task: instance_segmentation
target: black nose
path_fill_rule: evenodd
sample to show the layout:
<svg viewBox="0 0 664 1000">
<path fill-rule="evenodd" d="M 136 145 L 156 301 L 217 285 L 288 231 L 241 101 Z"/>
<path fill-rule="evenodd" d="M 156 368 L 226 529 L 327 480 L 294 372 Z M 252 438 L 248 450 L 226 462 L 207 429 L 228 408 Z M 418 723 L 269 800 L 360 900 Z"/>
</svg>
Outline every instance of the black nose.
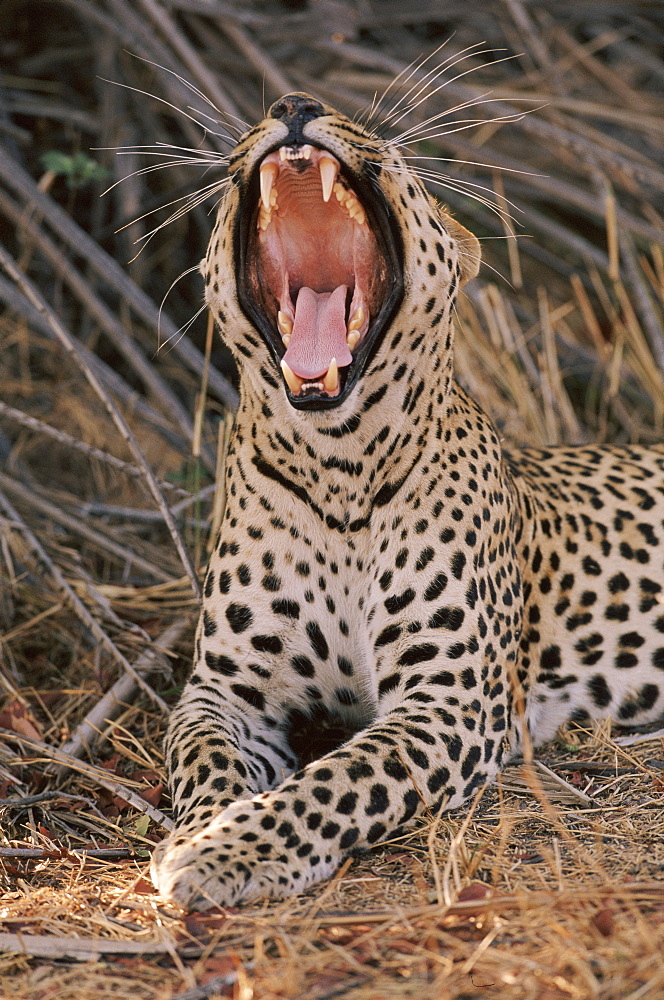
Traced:
<svg viewBox="0 0 664 1000">
<path fill-rule="evenodd" d="M 288 127 L 289 133 L 285 143 L 291 145 L 303 142 L 302 130 L 308 122 L 325 114 L 324 108 L 322 104 L 308 95 L 301 93 L 294 93 L 285 96 L 274 103 L 269 110 L 269 116 L 282 121 Z"/>
</svg>

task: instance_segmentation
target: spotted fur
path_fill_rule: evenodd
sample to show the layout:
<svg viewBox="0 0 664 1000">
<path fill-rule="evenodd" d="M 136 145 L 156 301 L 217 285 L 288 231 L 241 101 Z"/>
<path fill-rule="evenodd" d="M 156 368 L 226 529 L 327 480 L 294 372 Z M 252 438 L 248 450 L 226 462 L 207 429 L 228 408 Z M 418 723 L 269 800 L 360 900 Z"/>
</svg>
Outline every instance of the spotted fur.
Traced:
<svg viewBox="0 0 664 1000">
<path fill-rule="evenodd" d="M 167 754 L 176 820 L 176 831 L 155 852 L 152 877 L 163 895 L 192 909 L 293 893 L 329 876 L 347 854 L 370 847 L 413 823 L 424 811 L 458 807 L 495 774 L 520 744 L 520 713 L 512 708 L 523 691 L 527 724 L 536 742 L 550 738 L 565 721 L 607 717 L 635 724 L 654 720 L 664 712 L 664 446 L 568 447 L 505 453 L 490 420 L 452 379 L 452 314 L 459 285 L 478 271 L 478 241 L 441 209 L 393 148 L 328 107 L 292 94 L 241 140 L 230 162 L 232 182 L 220 208 L 204 268 L 208 301 L 241 369 L 241 400 L 227 456 L 227 510 L 205 580 L 193 672 L 169 727 Z M 353 389 L 335 408 L 301 409 L 290 401 L 273 352 L 239 303 L 237 273 L 239 219 L 256 203 L 256 168 L 266 153 L 293 138 L 295 128 L 300 140 L 328 150 L 385 205 L 402 265 L 403 294 Z"/>
</svg>

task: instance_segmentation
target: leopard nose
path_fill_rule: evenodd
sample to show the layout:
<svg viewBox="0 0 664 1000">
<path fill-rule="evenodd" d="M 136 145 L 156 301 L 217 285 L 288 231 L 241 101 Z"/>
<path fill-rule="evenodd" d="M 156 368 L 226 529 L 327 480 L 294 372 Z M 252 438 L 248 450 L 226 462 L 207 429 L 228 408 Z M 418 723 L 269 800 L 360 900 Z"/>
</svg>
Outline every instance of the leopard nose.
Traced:
<svg viewBox="0 0 664 1000">
<path fill-rule="evenodd" d="M 286 144 L 292 145 L 303 141 L 303 128 L 308 122 L 324 115 L 325 111 L 323 105 L 306 93 L 292 93 L 281 98 L 273 104 L 269 110 L 268 116 L 282 121 L 289 128 L 289 134 L 286 140 Z"/>
</svg>

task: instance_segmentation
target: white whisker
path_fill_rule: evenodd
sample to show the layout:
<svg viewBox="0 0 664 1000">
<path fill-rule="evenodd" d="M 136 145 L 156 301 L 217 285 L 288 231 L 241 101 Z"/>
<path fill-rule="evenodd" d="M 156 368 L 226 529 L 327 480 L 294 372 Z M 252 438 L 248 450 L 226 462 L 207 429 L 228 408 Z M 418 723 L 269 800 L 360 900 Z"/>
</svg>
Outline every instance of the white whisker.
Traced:
<svg viewBox="0 0 664 1000">
<path fill-rule="evenodd" d="M 547 176 L 537 172 L 522 170 L 517 168 L 497 165 L 483 162 L 461 159 L 454 157 L 432 156 L 415 154 L 409 155 L 403 155 L 403 159 L 407 161 L 419 161 L 423 160 L 444 163 L 453 163 L 461 165 L 474 166 L 484 168 L 489 170 L 534 177 L 542 177 Z M 415 167 L 419 175 L 422 168 Z"/>
<path fill-rule="evenodd" d="M 191 114 L 174 104 L 164 98 L 128 84 L 104 78 L 100 78 L 104 82 L 111 84 L 136 93 L 149 98 L 169 108 L 173 111 L 187 119 L 206 132 L 215 136 L 225 142 L 229 141 L 227 137 L 222 133 L 216 131 L 205 126 L 196 118 Z M 236 127 L 227 122 L 226 125 L 235 130 Z M 241 134 L 238 129 L 238 134 Z"/>
<path fill-rule="evenodd" d="M 188 332 L 197 319 L 206 310 L 207 306 L 204 302 L 191 318 L 174 332 L 166 341 L 159 345 L 157 353 L 161 353 L 163 350 L 166 355 L 173 349 Z M 175 283 L 188 274 L 198 269 L 198 266 L 186 270 L 178 277 L 169 290 L 169 293 Z M 159 311 L 160 315 L 163 307 L 166 296 L 165 296 Z M 163 349 L 170 345 L 167 351 Z"/>
<path fill-rule="evenodd" d="M 407 108 L 402 109 L 394 121 L 392 121 L 394 114 L 385 120 L 384 124 L 390 123 L 393 127 L 400 121 L 423 103 L 429 100 L 442 89 L 464 76 L 481 68 L 480 66 L 473 66 L 449 80 L 445 80 L 442 84 L 432 89 L 432 84 L 447 70 L 461 63 L 471 55 L 485 55 L 504 50 L 492 48 L 473 52 L 485 42 L 479 42 L 452 56 L 424 78 L 422 85 Z M 415 90 L 417 85 L 410 89 Z M 499 63 L 502 60 L 494 60 Z"/>
<path fill-rule="evenodd" d="M 239 124 L 234 126 L 228 120 L 226 124 L 240 135 L 250 128 L 249 123 L 229 112 L 224 112 L 215 105 L 206 94 L 198 88 L 187 79 L 171 69 L 142 56 L 134 55 L 134 57 L 145 63 L 154 67 L 170 75 L 179 81 L 185 88 L 189 90 L 197 96 L 209 107 L 216 113 L 225 119 L 232 119 Z"/>
<path fill-rule="evenodd" d="M 446 46 L 453 36 L 453 34 L 429 55 L 419 60 L 421 61 L 414 60 L 409 64 L 403 68 L 401 72 L 392 80 L 388 84 L 381 95 L 380 99 L 376 101 L 375 94 L 370 111 L 365 120 L 365 126 L 370 130 L 372 115 L 377 114 L 381 104 L 393 88 L 395 88 L 399 80 L 406 74 L 404 83 L 407 83 L 412 77 L 416 73 L 420 70 Z M 387 112 L 383 122 L 387 121 L 391 115 L 407 97 L 407 94 L 401 97 L 397 103 L 393 105 L 391 111 Z M 358 121 L 362 121 L 361 115 Z"/>
</svg>

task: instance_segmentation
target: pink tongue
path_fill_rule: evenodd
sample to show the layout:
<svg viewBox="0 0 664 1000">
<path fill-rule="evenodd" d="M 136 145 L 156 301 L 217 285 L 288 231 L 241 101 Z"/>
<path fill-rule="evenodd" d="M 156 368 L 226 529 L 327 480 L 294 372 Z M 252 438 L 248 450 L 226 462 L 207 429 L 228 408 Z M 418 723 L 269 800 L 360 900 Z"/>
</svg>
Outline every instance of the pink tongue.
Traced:
<svg viewBox="0 0 664 1000">
<path fill-rule="evenodd" d="M 302 287 L 297 295 L 293 328 L 289 345 L 283 359 L 296 375 L 308 381 L 318 379 L 328 371 L 332 358 L 336 358 L 338 368 L 348 366 L 353 360 L 346 341 L 345 311 L 347 286 L 341 284 L 332 292 L 317 293 L 308 287 Z"/>
</svg>

